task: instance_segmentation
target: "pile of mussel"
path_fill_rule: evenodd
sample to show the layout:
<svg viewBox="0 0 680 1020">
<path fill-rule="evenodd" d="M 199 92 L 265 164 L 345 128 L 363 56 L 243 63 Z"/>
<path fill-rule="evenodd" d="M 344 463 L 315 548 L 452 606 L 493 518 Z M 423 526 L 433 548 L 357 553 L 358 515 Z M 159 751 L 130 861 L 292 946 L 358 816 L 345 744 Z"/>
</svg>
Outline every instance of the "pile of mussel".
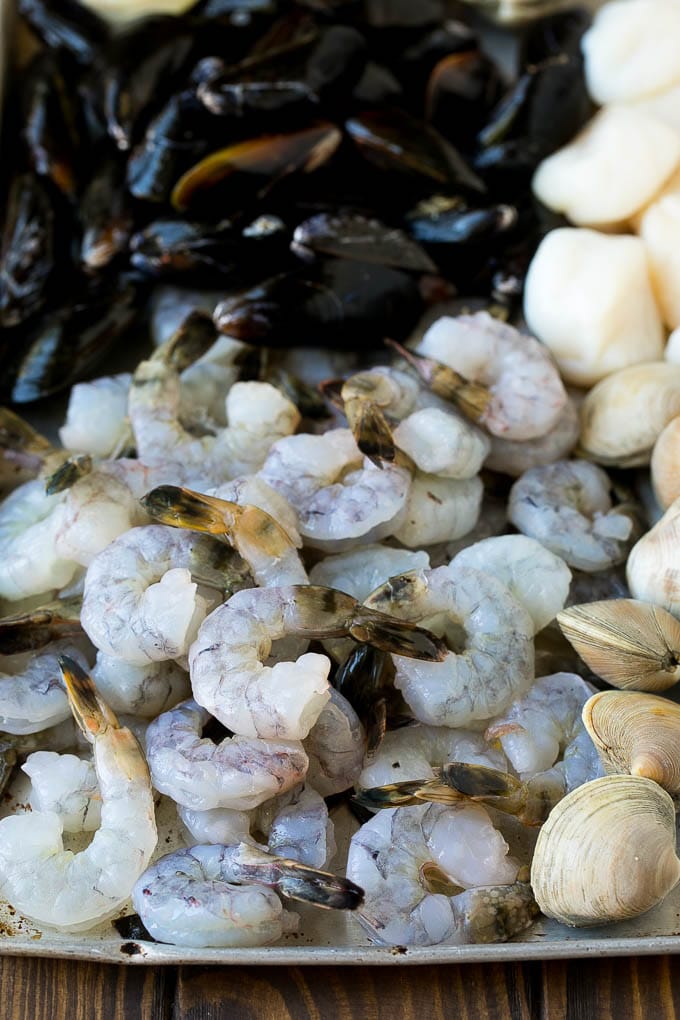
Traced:
<svg viewBox="0 0 680 1020">
<path fill-rule="evenodd" d="M 571 138 L 592 112 L 583 82 L 579 40 L 589 18 L 577 10 L 538 21 L 513 40 L 517 72 L 511 81 L 484 51 L 474 29 L 455 19 L 444 0 L 415 4 L 399 0 L 201 0 L 182 16 L 147 16 L 115 30 L 76 0 L 19 0 L 18 38 L 32 55 L 7 83 L 3 124 L 5 204 L 0 262 L 0 399 L 23 403 L 45 397 L 88 375 L 107 352 L 140 341 L 150 292 L 156 283 L 216 289 L 224 296 L 214 319 L 218 330 L 259 346 L 379 347 L 386 336 L 403 340 L 429 302 L 455 295 L 477 296 L 507 312 L 519 301 L 526 268 L 542 235 L 559 220 L 531 198 L 530 180 L 537 163 Z"/>
</svg>

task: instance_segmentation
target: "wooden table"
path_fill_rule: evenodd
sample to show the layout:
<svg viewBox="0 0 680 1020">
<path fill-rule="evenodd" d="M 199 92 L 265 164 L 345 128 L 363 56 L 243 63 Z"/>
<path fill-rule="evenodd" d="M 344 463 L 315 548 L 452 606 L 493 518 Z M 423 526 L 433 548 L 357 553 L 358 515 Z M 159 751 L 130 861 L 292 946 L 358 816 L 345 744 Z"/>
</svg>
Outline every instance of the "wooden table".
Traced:
<svg viewBox="0 0 680 1020">
<path fill-rule="evenodd" d="M 175 968 L 119 966 L 36 959 L 4 958 L 0 961 L 0 1020 L 191 1020 L 365 1020 L 495 1020 L 537 1018 L 548 1020 L 612 1020 L 680 1018 L 680 956 L 521 964 L 386 968 Z"/>
</svg>

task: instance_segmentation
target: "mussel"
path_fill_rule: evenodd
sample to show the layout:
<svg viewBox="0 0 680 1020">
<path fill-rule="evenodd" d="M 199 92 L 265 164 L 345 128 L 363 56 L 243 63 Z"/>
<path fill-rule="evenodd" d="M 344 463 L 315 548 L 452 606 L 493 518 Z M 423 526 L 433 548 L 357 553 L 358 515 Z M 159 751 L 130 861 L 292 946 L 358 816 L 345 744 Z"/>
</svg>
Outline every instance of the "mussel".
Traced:
<svg viewBox="0 0 680 1020">
<path fill-rule="evenodd" d="M 55 204 L 51 195 L 40 179 L 34 174 L 23 174 L 15 177 L 9 189 L 4 233 L 0 255 L 0 324 L 5 327 L 18 326 L 42 308 L 48 298 L 48 285 L 55 268 L 56 224 Z"/>
<path fill-rule="evenodd" d="M 215 309 L 215 323 L 221 332 L 247 342 L 270 347 L 295 346 L 318 346 L 357 349 L 367 345 L 380 346 L 387 332 L 404 337 L 415 324 L 423 307 L 418 285 L 411 274 L 387 266 L 340 259 L 326 259 L 314 275 L 300 271 L 271 278 L 241 295 L 224 301 Z"/>
<path fill-rule="evenodd" d="M 83 165 L 84 154 L 81 150 L 77 109 L 72 97 L 73 81 L 67 82 L 61 63 L 54 52 L 48 50 L 37 55 L 28 69 L 23 91 L 24 121 L 23 134 L 33 168 L 37 174 L 49 177 L 59 190 L 70 198 L 74 198 L 84 169 Z"/>
<path fill-rule="evenodd" d="M 129 199 L 123 187 L 123 168 L 119 161 L 110 158 L 101 162 L 97 171 L 91 178 L 80 202 L 79 213 L 83 228 L 80 252 L 80 259 L 87 271 L 101 270 L 126 248 L 133 222 Z"/>
</svg>

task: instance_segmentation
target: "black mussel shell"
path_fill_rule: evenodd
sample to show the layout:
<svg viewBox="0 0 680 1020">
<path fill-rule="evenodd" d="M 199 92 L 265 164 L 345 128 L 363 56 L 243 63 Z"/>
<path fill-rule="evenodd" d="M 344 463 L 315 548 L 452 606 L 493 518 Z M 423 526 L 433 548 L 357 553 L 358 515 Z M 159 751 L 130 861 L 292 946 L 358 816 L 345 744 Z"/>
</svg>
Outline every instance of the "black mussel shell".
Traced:
<svg viewBox="0 0 680 1020">
<path fill-rule="evenodd" d="M 497 170 L 502 177 L 504 172 L 518 175 L 532 173 L 538 163 L 572 138 L 591 116 L 593 105 L 586 91 L 581 58 L 563 55 L 550 58 L 528 70 L 505 96 L 492 113 L 486 125 L 478 134 L 479 153 L 475 159 L 475 166 L 482 171 Z"/>
<path fill-rule="evenodd" d="M 109 39 L 109 32 L 105 22 L 91 11 L 75 0 L 19 0 L 18 6 L 20 14 L 47 45 L 55 49 L 65 49 L 75 60 L 84 65 L 92 65 L 101 55 Z"/>
<path fill-rule="evenodd" d="M 273 347 L 298 346 L 318 346 L 342 349 L 359 349 L 366 346 L 380 347 L 386 335 L 407 336 L 424 308 L 417 283 L 412 275 L 390 267 L 347 260 L 329 259 L 322 262 L 313 276 L 301 272 L 284 274 L 270 279 L 241 295 L 223 302 L 215 309 L 215 322 L 220 332 L 257 345 Z"/>
<path fill-rule="evenodd" d="M 387 225 L 378 220 L 353 213 L 320 213 L 298 225 L 293 236 L 292 249 L 299 257 L 312 260 L 315 256 L 330 256 L 379 264 L 421 273 L 436 272 L 436 266 L 424 250 L 401 230 Z"/>
<path fill-rule="evenodd" d="M 445 56 L 433 69 L 428 82 L 425 101 L 426 116 L 452 143 L 465 149 L 471 148 L 479 125 L 500 97 L 501 91 L 501 80 L 495 65 L 486 55 L 475 49 Z"/>
<path fill-rule="evenodd" d="M 80 260 L 86 271 L 93 272 L 101 270 L 111 263 L 113 259 L 126 249 L 133 226 L 133 219 L 129 198 L 124 189 L 124 166 L 115 158 L 105 158 L 99 165 L 82 197 L 79 207 L 79 214 L 82 227 L 82 237 L 80 251 Z"/>
<path fill-rule="evenodd" d="M 172 190 L 172 204 L 180 212 L 192 209 L 209 211 L 214 215 L 216 203 L 219 209 L 237 209 L 271 187 L 277 180 L 294 173 L 310 173 L 325 163 L 334 153 L 341 141 L 340 131 L 330 122 L 318 122 L 300 130 L 284 134 L 259 137 L 235 144 L 211 153 L 183 175 Z"/>
<path fill-rule="evenodd" d="M 416 3 L 412 0 L 365 0 L 365 16 L 369 25 L 378 28 L 412 28 L 434 24 L 442 21 L 446 14 L 446 5 L 444 0 L 420 0 Z"/>
<path fill-rule="evenodd" d="M 402 95 L 403 89 L 402 85 L 393 72 L 385 66 L 374 61 L 369 60 L 366 64 L 363 72 L 353 91 L 352 96 L 355 103 L 362 107 L 372 107 L 395 102 Z"/>
<path fill-rule="evenodd" d="M 108 133 L 119 150 L 128 150 L 140 135 L 140 122 L 149 120 L 151 114 L 161 106 L 165 97 L 173 93 L 182 83 L 182 77 L 189 69 L 194 40 L 189 31 L 177 28 L 183 24 L 178 18 L 147 18 L 140 24 L 134 24 L 115 36 L 104 75 L 103 92 L 103 113 Z"/>
<path fill-rule="evenodd" d="M 431 126 L 404 112 L 393 108 L 361 113 L 346 122 L 346 130 L 362 154 L 381 169 L 389 172 L 394 171 L 419 179 L 426 183 L 478 191 L 484 191 L 484 184 L 453 147 Z"/>
<path fill-rule="evenodd" d="M 135 198 L 146 201 L 160 203 L 167 200 L 177 179 L 194 164 L 205 156 L 214 146 L 215 121 L 197 99 L 193 90 L 186 90 L 171 97 L 159 113 L 151 121 L 142 140 L 131 153 L 127 166 L 127 185 L 130 192 Z"/>
<path fill-rule="evenodd" d="M 490 242 L 500 234 L 513 229 L 518 221 L 518 211 L 514 205 L 498 204 L 480 208 L 470 207 L 463 199 L 444 196 L 436 196 L 420 204 L 407 217 L 407 227 L 412 237 L 426 245 L 461 245 Z"/>
<path fill-rule="evenodd" d="M 522 66 L 537 64 L 549 57 L 566 54 L 576 56 L 580 55 L 581 39 L 592 23 L 592 13 L 585 8 L 575 7 L 538 19 L 527 26 L 522 42 Z"/>
<path fill-rule="evenodd" d="M 55 268 L 55 210 L 54 199 L 40 179 L 34 174 L 17 175 L 10 186 L 0 259 L 0 324 L 4 327 L 12 327 L 21 324 L 42 308 L 47 298 L 47 286 Z"/>
<path fill-rule="evenodd" d="M 80 138 L 78 110 L 72 99 L 74 83 L 71 79 L 68 84 L 56 54 L 48 50 L 37 55 L 28 68 L 23 87 L 23 133 L 32 167 L 38 175 L 49 177 L 62 193 L 71 198 L 75 197 L 79 178 L 83 170 L 83 155 L 80 151 Z"/>
<path fill-rule="evenodd" d="M 137 314 L 138 288 L 130 278 L 120 277 L 112 284 L 108 281 L 89 291 L 85 290 L 59 309 L 48 313 L 22 338 L 21 349 L 16 352 L 14 364 L 2 372 L 3 388 L 6 396 L 16 403 L 25 403 L 37 400 L 63 389 L 84 377 L 91 371 L 131 325 Z"/>
</svg>

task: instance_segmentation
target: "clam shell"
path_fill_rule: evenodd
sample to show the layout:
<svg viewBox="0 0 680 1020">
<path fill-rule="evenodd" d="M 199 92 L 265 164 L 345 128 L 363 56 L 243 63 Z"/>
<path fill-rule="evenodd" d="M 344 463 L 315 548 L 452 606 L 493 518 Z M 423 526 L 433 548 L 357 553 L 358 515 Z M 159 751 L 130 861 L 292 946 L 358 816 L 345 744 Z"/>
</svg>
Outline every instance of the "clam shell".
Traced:
<svg viewBox="0 0 680 1020">
<path fill-rule="evenodd" d="M 674 502 L 650 531 L 643 535 L 630 552 L 626 569 L 627 583 L 634 598 L 661 606 L 676 616 L 680 616 L 680 499 Z"/>
<path fill-rule="evenodd" d="M 588 458 L 605 465 L 625 467 L 640 466 L 649 464 L 654 443 L 669 421 L 680 414 L 680 366 L 662 361 L 629 366 L 603 379 L 588 393 L 581 407 L 581 427 L 580 448 Z"/>
<path fill-rule="evenodd" d="M 659 436 L 653 449 L 651 461 L 651 475 L 654 492 L 661 507 L 665 510 L 680 496 L 680 417 L 676 417 L 669 422 Z"/>
<path fill-rule="evenodd" d="M 640 691 L 663 691 L 680 681 L 680 624 L 670 613 L 658 606 L 630 599 L 611 599 L 572 607 L 557 614 L 557 621 L 564 635 L 593 672 L 616 688 Z"/>
<path fill-rule="evenodd" d="M 582 712 L 583 722 L 595 745 L 608 773 L 621 773 L 644 777 L 657 783 L 672 795 L 680 794 L 680 706 L 656 695 L 635 692 L 605 691 L 596 694 L 587 701 Z"/>
<path fill-rule="evenodd" d="M 639 916 L 663 900 L 680 879 L 680 863 L 675 853 L 675 813 L 672 798 L 650 779 L 624 775 L 613 775 L 597 779 L 576 789 L 556 805 L 539 834 L 531 869 L 531 885 L 542 913 L 571 926 L 599 925 Z"/>
</svg>

